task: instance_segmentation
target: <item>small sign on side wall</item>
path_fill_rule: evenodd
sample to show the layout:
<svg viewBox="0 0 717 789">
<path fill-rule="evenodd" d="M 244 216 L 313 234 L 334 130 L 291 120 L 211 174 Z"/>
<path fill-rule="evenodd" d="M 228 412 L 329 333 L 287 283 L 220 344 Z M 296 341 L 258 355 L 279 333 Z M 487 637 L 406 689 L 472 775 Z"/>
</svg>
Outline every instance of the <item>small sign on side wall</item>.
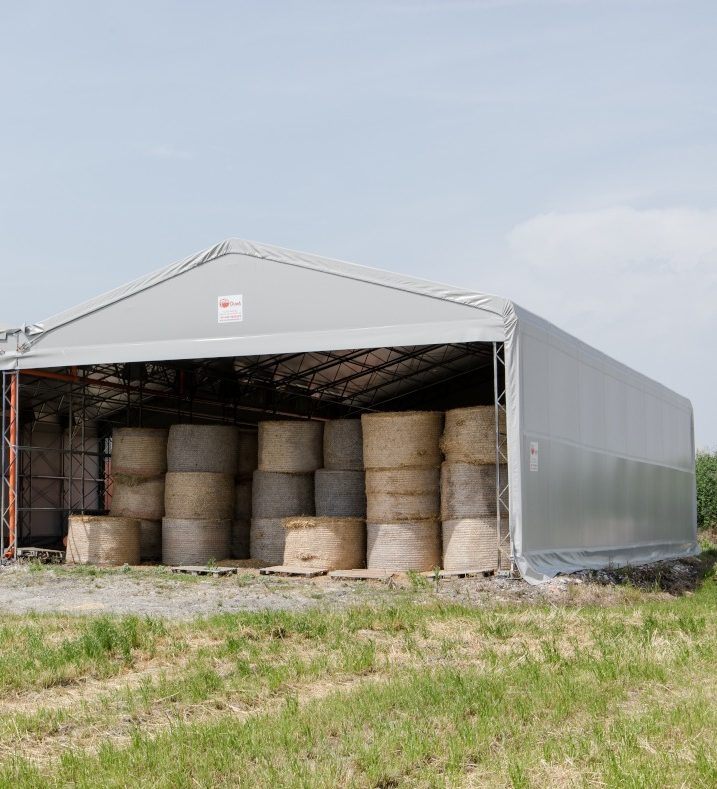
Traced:
<svg viewBox="0 0 717 789">
<path fill-rule="evenodd" d="M 529 468 L 531 472 L 537 472 L 539 469 L 539 442 L 535 441 L 531 441 L 529 455 L 530 459 L 529 464 Z"/>
<path fill-rule="evenodd" d="M 218 296 L 218 324 L 233 322 L 239 322 L 243 320 L 243 295 Z"/>
</svg>

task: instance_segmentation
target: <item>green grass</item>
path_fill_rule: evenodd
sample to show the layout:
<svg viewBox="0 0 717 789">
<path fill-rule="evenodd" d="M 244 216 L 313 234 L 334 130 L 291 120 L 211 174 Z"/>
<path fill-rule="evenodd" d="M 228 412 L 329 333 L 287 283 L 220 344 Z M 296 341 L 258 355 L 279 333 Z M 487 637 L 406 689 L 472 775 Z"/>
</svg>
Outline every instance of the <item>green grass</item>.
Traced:
<svg viewBox="0 0 717 789">
<path fill-rule="evenodd" d="M 477 608 L 438 601 L 431 583 L 416 582 L 412 593 L 376 607 L 365 605 L 342 611 L 274 612 L 223 614 L 183 624 L 130 617 L 3 617 L 0 622 L 0 786 L 157 787 L 235 786 L 282 787 L 563 787 L 714 787 L 717 781 L 717 586 L 710 572 L 695 593 L 672 598 L 628 587 L 602 601 L 599 589 L 584 589 L 568 605 L 498 604 Z"/>
</svg>

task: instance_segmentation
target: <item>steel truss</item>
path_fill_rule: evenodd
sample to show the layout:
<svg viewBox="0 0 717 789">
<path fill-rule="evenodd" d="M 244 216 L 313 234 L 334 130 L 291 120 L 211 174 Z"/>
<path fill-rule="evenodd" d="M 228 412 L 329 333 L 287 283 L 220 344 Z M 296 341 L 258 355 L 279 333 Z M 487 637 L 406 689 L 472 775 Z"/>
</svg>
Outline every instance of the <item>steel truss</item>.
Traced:
<svg viewBox="0 0 717 789">
<path fill-rule="evenodd" d="M 505 349 L 504 344 L 493 342 L 493 372 L 495 419 L 496 495 L 496 534 L 498 550 L 498 568 L 513 575 L 515 568 L 509 522 L 509 483 L 507 475 L 501 472 L 501 467 L 507 465 L 508 456 L 506 382 Z M 505 433 L 501 428 L 501 424 L 506 426 Z"/>
</svg>

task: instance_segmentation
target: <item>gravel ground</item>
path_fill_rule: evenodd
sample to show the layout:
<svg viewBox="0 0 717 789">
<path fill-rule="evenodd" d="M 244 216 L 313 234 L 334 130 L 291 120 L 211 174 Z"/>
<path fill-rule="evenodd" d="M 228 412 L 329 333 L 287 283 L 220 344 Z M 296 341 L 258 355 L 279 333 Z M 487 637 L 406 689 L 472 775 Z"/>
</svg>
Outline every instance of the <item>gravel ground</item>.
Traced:
<svg viewBox="0 0 717 789">
<path fill-rule="evenodd" d="M 107 569 L 18 564 L 0 568 L 0 613 L 48 612 L 133 614 L 182 619 L 224 612 L 254 611 L 264 609 L 297 611 L 312 607 L 341 607 L 354 604 L 389 602 L 399 597 L 422 596 L 473 605 L 485 606 L 497 602 L 569 604 L 611 604 L 623 601 L 638 589 L 659 596 L 690 593 L 714 564 L 714 557 L 705 554 L 696 558 L 655 564 L 626 570 L 585 572 L 558 578 L 540 586 L 531 586 L 521 580 L 501 578 L 442 579 L 436 587 L 434 580 L 396 575 L 390 582 L 370 581 L 342 581 L 323 577 L 312 579 L 260 576 L 257 569 L 241 567 L 236 575 L 220 578 L 171 575 L 165 568 L 149 567 Z"/>
</svg>

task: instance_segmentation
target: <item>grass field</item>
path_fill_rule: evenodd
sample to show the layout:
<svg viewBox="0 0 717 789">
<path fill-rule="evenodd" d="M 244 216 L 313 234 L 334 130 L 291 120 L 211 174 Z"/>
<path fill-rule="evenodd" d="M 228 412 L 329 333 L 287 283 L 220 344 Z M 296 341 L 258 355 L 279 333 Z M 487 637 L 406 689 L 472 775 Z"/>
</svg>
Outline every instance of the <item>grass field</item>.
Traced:
<svg viewBox="0 0 717 789">
<path fill-rule="evenodd" d="M 670 598 L 625 586 L 601 605 L 599 590 L 560 606 L 530 603 L 473 608 L 437 601 L 430 587 L 398 592 L 390 602 L 340 611 L 275 612 L 222 615 L 186 622 L 120 617 L 0 616 L 0 786 L 159 787 L 235 786 L 350 787 L 528 787 L 532 786 L 713 787 L 717 785 L 717 590 L 711 571 L 693 594 Z"/>
</svg>

